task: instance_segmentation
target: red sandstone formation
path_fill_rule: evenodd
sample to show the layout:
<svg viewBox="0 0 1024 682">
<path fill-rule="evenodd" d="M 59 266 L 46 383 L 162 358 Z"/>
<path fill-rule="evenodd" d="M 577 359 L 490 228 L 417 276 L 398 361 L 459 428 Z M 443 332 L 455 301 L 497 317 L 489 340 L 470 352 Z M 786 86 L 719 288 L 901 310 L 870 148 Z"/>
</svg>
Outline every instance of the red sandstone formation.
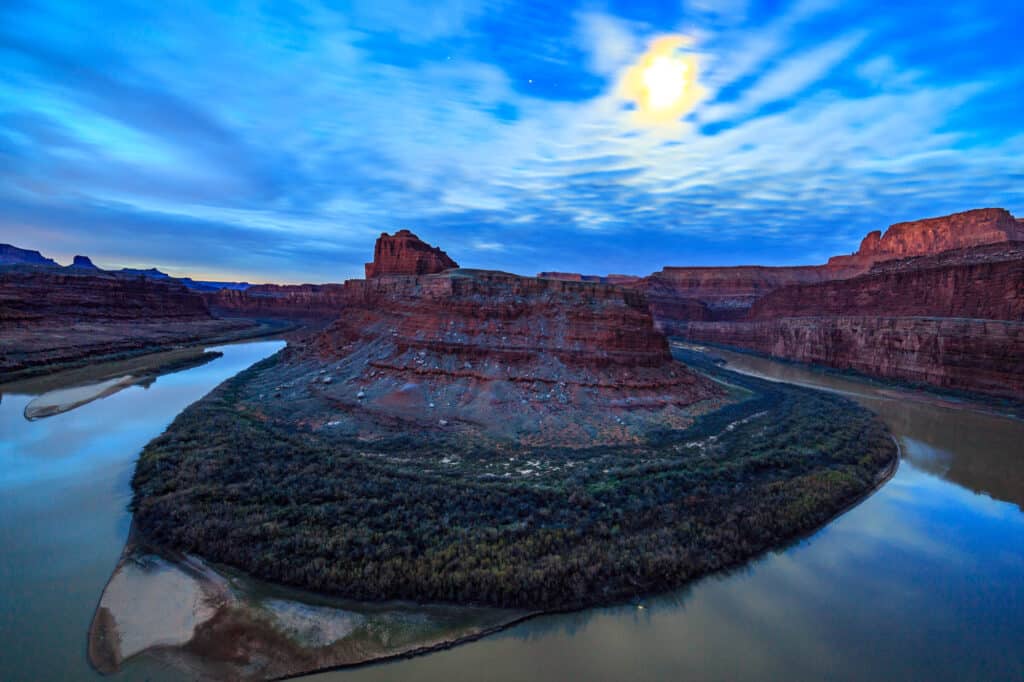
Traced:
<svg viewBox="0 0 1024 682">
<path fill-rule="evenodd" d="M 439 248 L 430 246 L 408 230 L 403 229 L 392 235 L 382 233 L 375 245 L 373 262 L 365 264 L 366 279 L 387 275 L 421 275 L 438 273 L 448 269 L 458 268 L 458 264 Z"/>
<path fill-rule="evenodd" d="M 819 266 L 775 267 L 756 266 L 727 267 L 666 267 L 636 285 L 644 290 L 653 307 L 655 318 L 659 323 L 673 320 L 700 319 L 735 319 L 743 316 L 756 299 L 783 286 L 818 282 L 833 278 L 835 273 Z"/>
<path fill-rule="evenodd" d="M 4 313 L 0 320 L 0 327 L 10 323 L 103 321 L 211 319 L 211 315 L 201 296 L 176 282 L 165 282 L 139 277 L 120 277 L 95 269 L 15 268 L 0 271 L 0 309 Z"/>
<path fill-rule="evenodd" d="M 430 276 L 392 276 L 346 282 L 346 312 L 325 331 L 288 353 L 276 381 L 311 387 L 281 403 L 282 419 L 294 401 L 321 401 L 325 421 L 330 410 L 346 425 L 354 423 L 368 437 L 385 425 L 436 430 L 444 434 L 573 446 L 631 440 L 650 428 L 689 423 L 692 404 L 721 394 L 718 388 L 672 360 L 665 337 L 655 331 L 643 294 L 613 286 L 520 277 L 500 272 L 454 270 Z"/>
<path fill-rule="evenodd" d="M 849 279 L 780 288 L 756 301 L 745 319 L 729 322 L 675 320 L 663 324 L 667 332 L 695 341 L 725 345 L 764 353 L 776 357 L 857 371 L 864 374 L 1024 400 L 1024 242 L 1010 242 L 945 252 L 937 255 L 886 261 L 875 265 L 869 273 Z"/>
<path fill-rule="evenodd" d="M 875 315 L 889 317 L 912 316 L 1024 321 L 1024 241 L 996 247 L 981 247 L 981 253 L 953 252 L 937 257 L 933 256 L 883 263 L 867 274 L 850 279 L 781 288 L 757 300 L 746 319 L 768 320 L 789 317 L 854 316 Z"/>
<path fill-rule="evenodd" d="M 893 225 L 884 233 L 870 232 L 855 255 L 831 258 L 827 266 L 800 268 L 667 268 L 643 281 L 658 325 L 664 332 L 691 340 L 757 351 L 776 357 L 853 370 L 870 375 L 1024 400 L 1024 224 L 1002 209 L 982 209 L 949 216 Z"/>
<path fill-rule="evenodd" d="M 937 254 L 946 251 L 1004 242 L 1024 241 L 1024 226 L 1005 209 L 987 208 L 967 211 L 946 216 L 915 221 L 893 224 L 883 233 L 877 230 L 870 233 L 863 239 L 858 251 L 850 256 L 836 256 L 829 260 L 829 266 L 869 266 L 874 263 L 892 259 Z"/>
<path fill-rule="evenodd" d="M 47 372 L 89 359 L 164 350 L 182 344 L 231 340 L 251 333 L 254 326 L 250 321 L 229 321 L 214 319 L 201 296 L 176 281 L 161 281 L 139 276 L 130 277 L 111 274 L 98 269 L 19 265 L 0 269 L 0 382 L 19 374 Z"/>
<path fill-rule="evenodd" d="M 980 209 L 944 217 L 891 225 L 884 235 L 876 230 L 865 237 L 859 251 L 852 255 L 832 257 L 825 266 L 772 267 L 754 266 L 722 267 L 667 267 L 633 285 L 644 290 L 648 295 L 657 323 L 667 330 L 676 322 L 744 319 L 754 302 L 780 288 L 847 279 L 866 273 L 878 264 L 896 259 L 935 255 L 945 251 L 1024 239 L 1024 226 L 1004 209 Z"/>
<path fill-rule="evenodd" d="M 283 285 L 267 284 L 250 286 L 246 289 L 223 289 L 213 292 L 204 292 L 203 296 L 213 311 L 218 314 L 229 316 L 263 317 L 296 320 L 333 319 L 340 314 L 345 301 L 343 284 L 310 285 Z"/>
<path fill-rule="evenodd" d="M 1010 321 L 954 318 L 870 316 L 805 317 L 731 322 L 676 322 L 674 333 L 689 340 L 749 350 L 784 359 L 855 371 L 868 376 L 922 383 L 946 389 L 961 390 L 1024 401 L 1024 324 Z"/>
</svg>

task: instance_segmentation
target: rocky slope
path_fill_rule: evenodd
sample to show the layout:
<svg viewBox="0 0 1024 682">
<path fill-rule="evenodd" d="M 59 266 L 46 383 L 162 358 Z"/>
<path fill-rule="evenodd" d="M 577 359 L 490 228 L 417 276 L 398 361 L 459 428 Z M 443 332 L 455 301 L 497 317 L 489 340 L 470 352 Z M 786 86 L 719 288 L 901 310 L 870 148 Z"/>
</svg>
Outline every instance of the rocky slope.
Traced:
<svg viewBox="0 0 1024 682">
<path fill-rule="evenodd" d="M 373 262 L 365 265 L 366 279 L 387 275 L 417 275 L 432 274 L 453 268 L 457 268 L 458 264 L 439 248 L 428 245 L 408 230 L 401 230 L 392 235 L 382 233 L 375 245 Z"/>
<path fill-rule="evenodd" d="M 295 388 L 283 391 L 288 399 L 268 406 L 268 414 L 288 419 L 297 401 L 308 405 L 308 419 L 337 422 L 339 409 L 346 414 L 342 426 L 356 433 L 417 426 L 476 439 L 560 443 L 617 442 L 654 427 L 684 423 L 690 418 L 687 406 L 720 395 L 715 387 L 672 360 L 665 337 L 655 331 L 643 295 L 613 286 L 526 278 L 499 272 L 455 270 L 425 277 L 395 276 L 346 282 L 346 313 L 305 345 L 295 345 L 269 382 Z"/>
</svg>

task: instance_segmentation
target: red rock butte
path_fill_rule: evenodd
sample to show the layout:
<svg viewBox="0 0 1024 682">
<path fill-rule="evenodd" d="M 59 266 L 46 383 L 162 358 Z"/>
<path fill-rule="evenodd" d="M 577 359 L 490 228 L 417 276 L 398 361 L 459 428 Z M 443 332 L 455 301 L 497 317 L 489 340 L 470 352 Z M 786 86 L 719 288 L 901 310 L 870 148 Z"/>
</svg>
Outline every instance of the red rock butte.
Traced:
<svg viewBox="0 0 1024 682">
<path fill-rule="evenodd" d="M 656 330 L 643 293 L 603 283 L 556 281 L 481 270 L 453 269 L 429 275 L 392 274 L 345 282 L 345 313 L 327 329 L 288 351 L 276 379 L 281 385 L 308 386 L 289 401 L 270 404 L 271 415 L 290 419 L 289 406 L 299 402 L 308 406 L 307 423 L 330 422 L 366 437 L 388 430 L 413 428 L 445 435 L 494 441 L 573 446 L 632 441 L 651 429 L 686 427 L 695 416 L 691 405 L 722 396 L 720 388 L 672 359 L 666 337 Z"/>
<path fill-rule="evenodd" d="M 392 235 L 382 233 L 375 245 L 373 262 L 365 264 L 365 274 L 367 279 L 388 275 L 422 275 L 439 273 L 445 270 L 460 267 L 444 251 L 423 241 L 410 231 L 403 229 Z"/>
</svg>

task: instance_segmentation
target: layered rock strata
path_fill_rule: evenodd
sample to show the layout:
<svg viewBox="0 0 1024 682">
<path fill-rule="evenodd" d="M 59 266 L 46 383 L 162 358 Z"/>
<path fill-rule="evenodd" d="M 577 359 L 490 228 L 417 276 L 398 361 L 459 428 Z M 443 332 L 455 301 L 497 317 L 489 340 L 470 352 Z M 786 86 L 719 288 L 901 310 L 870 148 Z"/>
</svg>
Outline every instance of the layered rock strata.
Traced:
<svg viewBox="0 0 1024 682">
<path fill-rule="evenodd" d="M 668 332 L 687 339 L 757 351 L 775 357 L 852 370 L 868 375 L 1024 401 L 1024 243 L 1012 242 L 876 264 L 868 274 L 845 280 L 781 288 L 757 301 L 744 319 L 728 322 L 700 320 L 674 321 L 666 325 Z"/>
<path fill-rule="evenodd" d="M 203 293 L 204 298 L 214 313 L 229 316 L 262 317 L 303 320 L 321 319 L 326 321 L 340 315 L 345 302 L 343 284 L 314 285 L 310 284 L 296 285 L 265 284 L 248 286 L 245 290 L 224 288 L 217 291 Z"/>
<path fill-rule="evenodd" d="M 0 309 L 4 313 L 0 323 L 45 321 L 199 319 L 211 319 L 210 311 L 200 295 L 175 282 L 162 282 L 140 277 L 119 277 L 92 268 L 68 269 L 44 268 L 11 268 L 0 271 Z"/>
<path fill-rule="evenodd" d="M 837 256 L 829 259 L 829 265 L 835 267 L 865 267 L 877 262 L 901 258 L 938 254 L 942 252 L 1005 242 L 1024 241 L 1024 226 L 1007 211 L 998 207 L 972 210 L 934 218 L 893 224 L 883 233 L 879 230 L 871 232 L 863 239 L 857 252 L 849 256 Z"/>
<path fill-rule="evenodd" d="M 659 425 L 682 424 L 689 419 L 687 406 L 719 395 L 721 391 L 672 360 L 665 337 L 655 330 L 644 298 L 641 293 L 607 285 L 536 279 L 488 271 L 456 270 L 425 277 L 396 276 L 346 282 L 346 313 L 316 337 L 289 350 L 274 381 L 299 388 L 289 400 L 270 404 L 269 414 L 288 419 L 296 399 L 311 401 L 309 418 L 327 421 L 341 408 L 351 429 L 371 433 L 383 424 L 419 423 L 427 428 L 489 439 L 581 444 L 631 439 L 639 431 Z M 321 369 L 331 380 L 324 384 Z"/>
<path fill-rule="evenodd" d="M 365 265 L 366 279 L 388 275 L 421 275 L 438 273 L 448 269 L 457 268 L 458 264 L 439 248 L 425 243 L 409 230 L 400 230 L 393 235 L 382 233 L 375 245 L 373 262 Z"/>
<path fill-rule="evenodd" d="M 730 322 L 678 322 L 675 331 L 681 338 L 759 352 L 773 357 L 857 372 L 869 376 L 1024 401 L 1024 324 L 1017 322 L 954 318 L 873 316 L 802 317 Z"/>
<path fill-rule="evenodd" d="M 21 264 L 0 269 L 0 381 L 30 374 L 50 372 L 99 357 L 111 358 L 165 349 L 179 345 L 204 341 L 223 341 L 250 334 L 255 327 L 251 321 L 215 319 L 201 296 L 178 282 L 117 275 L 93 268 L 41 266 Z"/>
</svg>

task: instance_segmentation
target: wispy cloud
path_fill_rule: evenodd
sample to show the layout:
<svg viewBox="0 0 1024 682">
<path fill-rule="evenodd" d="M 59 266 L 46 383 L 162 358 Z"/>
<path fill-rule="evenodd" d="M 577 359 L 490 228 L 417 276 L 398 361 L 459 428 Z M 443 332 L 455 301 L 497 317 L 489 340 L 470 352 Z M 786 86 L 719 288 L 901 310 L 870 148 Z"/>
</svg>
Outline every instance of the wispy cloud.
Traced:
<svg viewBox="0 0 1024 682">
<path fill-rule="evenodd" d="M 143 3 L 60 3 L 43 1 L 0 9 L 0 66 L 8 77 L 0 86 L 0 241 L 92 253 L 97 259 L 166 262 L 203 271 L 247 269 L 256 278 L 336 280 L 357 274 L 377 233 L 406 226 L 443 246 L 464 265 L 516 270 L 579 269 L 645 273 L 673 262 L 807 262 L 852 249 L 863 232 L 895 221 L 990 204 L 1024 213 L 1024 140 L 1019 130 L 1024 68 L 1008 68 L 1014 27 L 1024 21 L 1024 9 L 993 1 L 879 8 L 875 3 L 794 0 L 774 9 L 756 2 L 635 3 L 615 14 L 592 5 L 456 0 L 427 4 L 387 0 L 354 3 L 344 9 L 312 0 L 281 9 L 246 5 L 228 10 Z M 707 97 L 673 127 L 643 126 L 615 93 L 619 77 L 658 36 L 691 35 Z"/>
</svg>

